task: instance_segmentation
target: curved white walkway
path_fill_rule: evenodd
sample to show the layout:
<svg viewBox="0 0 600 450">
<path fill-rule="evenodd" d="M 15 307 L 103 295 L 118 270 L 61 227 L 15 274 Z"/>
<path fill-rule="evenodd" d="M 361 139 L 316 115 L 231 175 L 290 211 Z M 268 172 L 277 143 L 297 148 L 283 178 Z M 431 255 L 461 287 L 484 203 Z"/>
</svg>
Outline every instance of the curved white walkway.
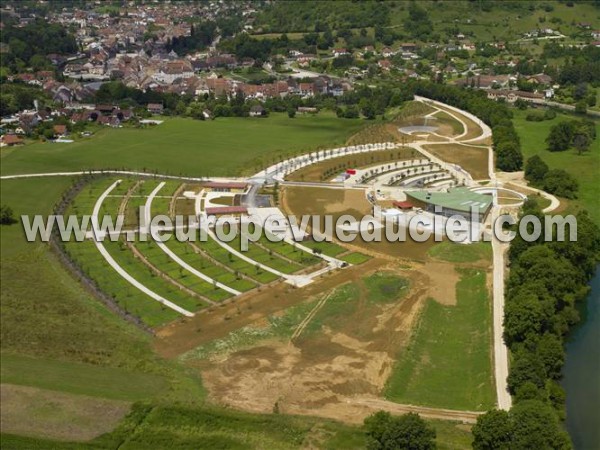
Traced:
<svg viewBox="0 0 600 450">
<path fill-rule="evenodd" d="M 94 238 L 93 240 L 97 248 L 110 266 L 122 277 L 135 287 L 153 299 L 174 310 L 179 313 L 188 317 L 193 317 L 194 314 L 182 308 L 151 290 L 127 273 L 114 259 L 98 239 Z M 122 180 L 117 180 L 111 186 L 110 185 L 98 199 L 94 207 L 91 219 L 95 235 L 98 237 L 102 234 L 99 227 L 98 215 L 103 202 L 108 195 Z"/>
<path fill-rule="evenodd" d="M 221 283 L 199 271 L 184 261 L 176 254 L 163 242 L 158 239 L 154 239 L 155 242 L 160 249 L 179 265 L 197 277 L 234 295 L 240 295 L 241 292 Z M 150 228 L 151 214 L 151 204 L 157 193 L 163 188 L 166 183 L 162 181 L 149 195 L 144 206 L 144 216 L 146 221 L 145 223 L 151 236 L 154 229 Z"/>
</svg>

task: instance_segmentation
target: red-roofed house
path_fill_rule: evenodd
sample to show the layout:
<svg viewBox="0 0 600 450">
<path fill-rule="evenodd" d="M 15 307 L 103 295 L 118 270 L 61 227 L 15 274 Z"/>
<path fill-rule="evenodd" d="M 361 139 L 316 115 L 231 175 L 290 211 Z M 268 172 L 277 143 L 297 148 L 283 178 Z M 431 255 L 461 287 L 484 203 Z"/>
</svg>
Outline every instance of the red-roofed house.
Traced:
<svg viewBox="0 0 600 450">
<path fill-rule="evenodd" d="M 23 139 L 13 134 L 9 134 L 1 136 L 1 142 L 4 147 L 4 145 L 9 146 L 20 145 L 24 143 Z"/>
</svg>

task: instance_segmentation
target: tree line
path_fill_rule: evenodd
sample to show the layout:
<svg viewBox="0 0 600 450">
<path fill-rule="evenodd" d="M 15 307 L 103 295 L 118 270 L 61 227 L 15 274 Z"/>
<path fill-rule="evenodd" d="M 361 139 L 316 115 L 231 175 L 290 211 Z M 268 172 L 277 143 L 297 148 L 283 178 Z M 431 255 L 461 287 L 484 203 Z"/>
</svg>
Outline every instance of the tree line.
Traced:
<svg viewBox="0 0 600 450">
<path fill-rule="evenodd" d="M 585 299 L 589 291 L 588 281 L 593 277 L 597 263 L 600 259 L 600 230 L 585 211 L 577 215 L 577 242 L 557 241 L 556 229 L 551 243 L 543 241 L 543 236 L 533 242 L 527 242 L 518 235 L 511 245 L 509 253 L 510 273 L 506 285 L 506 300 L 504 322 L 504 339 L 511 352 L 512 360 L 508 378 L 508 387 L 515 404 L 509 412 L 493 410 L 480 417 L 473 429 L 474 449 L 526 449 L 537 448 L 570 449 L 572 444 L 561 423 L 565 416 L 565 393 L 559 383 L 565 358 L 564 345 L 568 331 L 580 320 L 576 305 Z M 543 221 L 544 217 L 536 201 L 528 198 L 523 208 L 519 224 L 525 215 L 535 215 Z M 530 233 L 533 229 L 529 222 L 526 227 Z"/>
</svg>

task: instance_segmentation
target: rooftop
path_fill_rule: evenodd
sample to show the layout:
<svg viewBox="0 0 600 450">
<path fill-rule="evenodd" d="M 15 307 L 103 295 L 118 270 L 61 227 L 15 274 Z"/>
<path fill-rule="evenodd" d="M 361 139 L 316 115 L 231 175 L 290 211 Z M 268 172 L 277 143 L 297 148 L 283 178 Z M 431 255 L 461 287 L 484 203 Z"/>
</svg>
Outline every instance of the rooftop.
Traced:
<svg viewBox="0 0 600 450">
<path fill-rule="evenodd" d="M 464 212 L 471 212 L 471 208 L 476 208 L 480 214 L 485 214 L 491 205 L 493 200 L 491 195 L 480 194 L 472 191 L 465 187 L 459 187 L 450 189 L 446 192 L 440 191 L 434 191 L 432 192 L 425 190 L 405 192 L 408 196 L 416 200 L 454 210 Z"/>
</svg>

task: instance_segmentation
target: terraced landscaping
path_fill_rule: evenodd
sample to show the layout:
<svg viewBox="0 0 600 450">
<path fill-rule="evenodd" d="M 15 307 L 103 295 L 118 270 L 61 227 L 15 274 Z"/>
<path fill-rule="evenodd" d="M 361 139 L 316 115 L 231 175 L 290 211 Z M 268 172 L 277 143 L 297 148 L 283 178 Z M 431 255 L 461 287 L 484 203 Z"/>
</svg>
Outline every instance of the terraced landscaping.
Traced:
<svg viewBox="0 0 600 450">
<path fill-rule="evenodd" d="M 350 168 L 364 168 L 378 163 L 402 161 L 413 158 L 417 154 L 415 150 L 408 148 L 401 148 L 392 150 L 384 150 L 373 152 L 352 154 L 336 157 L 315 163 L 295 171 L 285 178 L 291 181 L 321 181 L 332 178 L 339 173 Z"/>
<path fill-rule="evenodd" d="M 278 279 L 278 276 L 257 266 L 255 266 L 239 258 L 220 245 L 213 239 L 209 237 L 206 241 L 194 243 L 192 246 L 207 254 L 211 258 L 223 265 L 227 266 L 235 272 L 239 272 L 248 277 L 260 283 L 264 284 L 272 282 Z"/>
</svg>

